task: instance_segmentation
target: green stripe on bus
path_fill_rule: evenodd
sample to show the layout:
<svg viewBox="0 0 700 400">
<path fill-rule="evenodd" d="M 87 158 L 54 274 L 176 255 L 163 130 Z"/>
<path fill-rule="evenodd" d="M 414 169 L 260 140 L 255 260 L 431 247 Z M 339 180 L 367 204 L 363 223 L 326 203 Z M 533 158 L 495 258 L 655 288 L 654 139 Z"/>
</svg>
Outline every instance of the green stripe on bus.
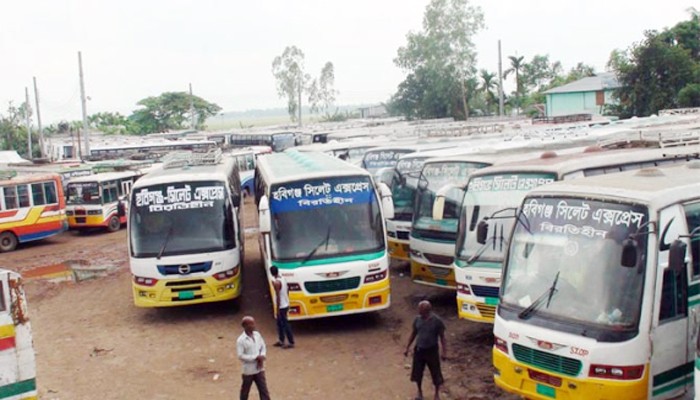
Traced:
<svg viewBox="0 0 700 400">
<path fill-rule="evenodd" d="M 693 373 L 693 362 L 688 362 L 658 374 L 653 377 L 653 387 L 661 386 L 666 384 L 677 379 Z"/>
<path fill-rule="evenodd" d="M 657 396 L 664 393 L 674 390 L 686 385 L 693 383 L 693 375 L 683 377 L 679 380 L 665 386 L 654 389 L 652 393 L 653 396 Z"/>
<path fill-rule="evenodd" d="M 688 306 L 691 307 L 695 306 L 699 304 L 700 304 L 700 298 L 696 298 L 698 299 L 690 300 L 689 299 Z"/>
<path fill-rule="evenodd" d="M 699 370 L 700 370 L 700 358 L 696 358 L 695 363 L 695 368 Z"/>
<path fill-rule="evenodd" d="M 385 251 L 378 251 L 380 252 L 365 254 L 319 259 L 310 260 L 304 263 L 301 261 L 286 262 L 276 261 L 272 261 L 272 265 L 276 266 L 280 269 L 295 269 L 301 267 L 324 265 L 357 261 L 371 261 L 382 257 L 385 255 Z"/>
<path fill-rule="evenodd" d="M 8 398 L 36 390 L 36 383 L 35 378 L 31 378 L 26 380 L 13 383 L 0 387 L 0 399 Z"/>
</svg>

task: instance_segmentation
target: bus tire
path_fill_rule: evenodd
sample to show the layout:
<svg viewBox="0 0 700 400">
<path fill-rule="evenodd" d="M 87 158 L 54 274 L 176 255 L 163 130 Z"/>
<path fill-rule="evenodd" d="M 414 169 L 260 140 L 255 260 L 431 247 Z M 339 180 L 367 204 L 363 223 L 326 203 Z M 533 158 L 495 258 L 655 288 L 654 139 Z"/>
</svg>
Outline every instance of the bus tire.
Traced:
<svg viewBox="0 0 700 400">
<path fill-rule="evenodd" d="M 121 227 L 121 223 L 118 217 L 116 216 L 112 216 L 109 220 L 107 227 L 108 232 L 114 232 L 118 231 Z"/>
<path fill-rule="evenodd" d="M 8 252 L 12 251 L 16 249 L 18 243 L 18 239 L 13 233 L 9 231 L 4 232 L 0 233 L 0 252 Z"/>
</svg>

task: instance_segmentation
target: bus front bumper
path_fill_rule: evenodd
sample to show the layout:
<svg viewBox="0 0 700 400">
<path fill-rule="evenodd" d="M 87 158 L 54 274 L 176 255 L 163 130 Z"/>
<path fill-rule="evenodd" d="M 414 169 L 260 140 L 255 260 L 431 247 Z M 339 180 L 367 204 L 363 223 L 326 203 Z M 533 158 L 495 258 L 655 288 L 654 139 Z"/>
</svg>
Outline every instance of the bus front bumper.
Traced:
<svg viewBox="0 0 700 400">
<path fill-rule="evenodd" d="M 411 277 L 414 283 L 449 289 L 456 289 L 456 283 L 454 270 L 452 266 L 438 266 L 425 264 L 417 261 L 413 258 L 411 258 Z"/>
<path fill-rule="evenodd" d="M 107 226 L 107 220 L 101 215 L 89 216 L 68 216 L 68 224 L 70 229 L 90 228 L 103 227 Z"/>
<path fill-rule="evenodd" d="M 357 289 L 352 291 L 309 294 L 303 294 L 299 292 L 290 292 L 290 306 L 288 316 L 289 320 L 297 320 L 369 312 L 385 309 L 390 306 L 390 289 L 389 278 L 378 282 L 362 285 Z"/>
<path fill-rule="evenodd" d="M 408 241 L 402 241 L 394 238 L 388 237 L 388 251 L 391 258 L 395 260 L 406 261 L 410 261 L 410 249 Z"/>
<path fill-rule="evenodd" d="M 241 295 L 241 276 L 239 272 L 236 276 L 223 280 L 218 280 L 212 276 L 194 278 L 159 280 L 152 286 L 140 285 L 132 282 L 134 304 L 138 307 L 150 308 L 155 307 L 169 307 L 223 301 L 234 299 Z"/>
<path fill-rule="evenodd" d="M 554 399 L 584 399 L 588 400 L 601 399 L 624 399 L 629 400 L 646 399 L 647 395 L 649 375 L 649 365 L 646 366 L 644 375 L 641 379 L 632 381 L 604 380 L 590 378 L 586 379 L 574 378 L 531 367 L 511 359 L 500 350 L 493 348 L 494 380 L 497 386 L 507 391 L 529 399 L 549 400 Z M 533 375 L 537 380 L 533 379 Z"/>
<path fill-rule="evenodd" d="M 458 314 L 459 318 L 476 322 L 488 323 L 493 324 L 495 319 L 496 305 L 492 305 L 468 299 L 463 296 L 458 294 L 457 299 Z"/>
</svg>

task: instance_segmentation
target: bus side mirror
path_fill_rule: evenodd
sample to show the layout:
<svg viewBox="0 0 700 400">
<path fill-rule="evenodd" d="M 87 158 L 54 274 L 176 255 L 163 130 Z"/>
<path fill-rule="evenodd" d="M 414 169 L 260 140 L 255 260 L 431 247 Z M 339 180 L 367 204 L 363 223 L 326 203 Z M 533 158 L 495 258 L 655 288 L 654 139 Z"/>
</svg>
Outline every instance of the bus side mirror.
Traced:
<svg viewBox="0 0 700 400">
<path fill-rule="evenodd" d="M 669 252 L 669 269 L 676 271 L 685 271 L 685 261 L 687 245 L 682 241 L 678 239 L 672 242 Z"/>
<path fill-rule="evenodd" d="M 638 262 L 638 245 L 635 239 L 627 238 L 622 243 L 622 251 L 620 264 L 624 267 L 629 268 L 633 268 L 637 266 Z"/>
<path fill-rule="evenodd" d="M 488 236 L 488 224 L 485 220 L 481 220 L 478 224 L 477 229 L 477 235 L 476 239 L 479 244 L 485 244 Z"/>
<path fill-rule="evenodd" d="M 385 219 L 393 219 L 395 214 L 394 210 L 394 206 L 391 194 L 391 191 L 387 185 L 382 182 L 378 182 L 378 189 L 381 200 L 381 203 L 384 216 Z"/>
<path fill-rule="evenodd" d="M 267 196 L 261 196 L 258 206 L 259 218 L 259 231 L 264 234 L 270 233 L 271 229 L 271 219 L 269 207 L 269 201 Z"/>
</svg>

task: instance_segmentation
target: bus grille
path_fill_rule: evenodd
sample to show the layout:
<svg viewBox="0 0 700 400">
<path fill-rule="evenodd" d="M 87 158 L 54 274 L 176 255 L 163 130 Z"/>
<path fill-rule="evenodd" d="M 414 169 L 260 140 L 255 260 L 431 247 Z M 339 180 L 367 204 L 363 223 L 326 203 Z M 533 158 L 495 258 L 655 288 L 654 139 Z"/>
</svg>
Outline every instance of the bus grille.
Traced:
<svg viewBox="0 0 700 400">
<path fill-rule="evenodd" d="M 480 297 L 486 297 L 499 298 L 499 288 L 497 285 L 496 287 L 476 285 L 471 285 L 471 288 L 474 295 Z"/>
<path fill-rule="evenodd" d="M 496 307 L 491 305 L 481 304 L 477 304 L 476 306 L 481 316 L 485 318 L 491 318 L 491 319 L 495 318 L 495 315 Z"/>
<path fill-rule="evenodd" d="M 304 284 L 306 290 L 310 293 L 322 293 L 339 291 L 356 289 L 360 283 L 360 277 L 352 277 L 350 278 L 322 281 L 311 281 Z"/>
<path fill-rule="evenodd" d="M 206 283 L 206 281 L 202 279 L 195 279 L 193 280 L 183 280 L 167 282 L 166 285 L 168 287 L 187 286 L 196 285 L 202 285 Z"/>
<path fill-rule="evenodd" d="M 201 263 L 185 264 L 163 265 L 158 265 L 157 267 L 159 272 L 163 275 L 185 275 L 193 273 L 204 272 L 208 272 L 211 268 L 213 262 L 203 262 Z M 188 265 L 189 272 L 183 274 L 180 272 L 180 268 Z"/>
<path fill-rule="evenodd" d="M 424 257 L 430 262 L 435 264 L 446 265 L 450 265 L 453 263 L 454 259 L 453 257 L 447 256 L 428 253 L 423 253 Z"/>
<path fill-rule="evenodd" d="M 552 372 L 558 373 L 570 376 L 576 376 L 580 373 L 582 366 L 581 361 L 574 359 L 560 356 L 542 351 L 530 348 L 517 344 L 513 344 L 513 352 L 517 361 L 536 367 Z"/>
</svg>

